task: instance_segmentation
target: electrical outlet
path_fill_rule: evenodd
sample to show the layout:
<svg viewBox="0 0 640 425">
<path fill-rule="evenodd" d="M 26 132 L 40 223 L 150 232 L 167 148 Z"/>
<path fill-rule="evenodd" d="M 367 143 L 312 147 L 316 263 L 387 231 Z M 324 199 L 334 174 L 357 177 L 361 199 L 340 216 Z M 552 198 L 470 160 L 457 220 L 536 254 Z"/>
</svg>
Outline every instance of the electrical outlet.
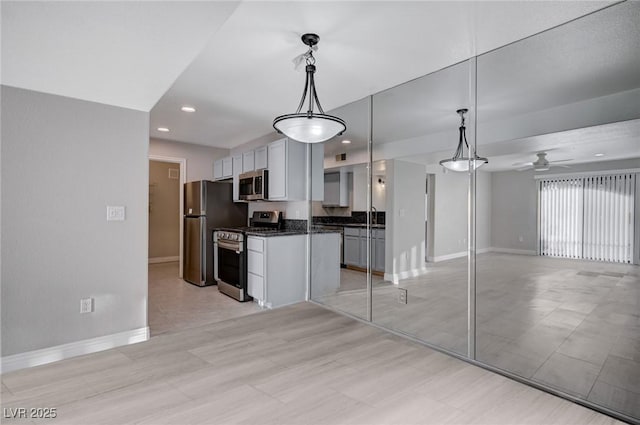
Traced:
<svg viewBox="0 0 640 425">
<path fill-rule="evenodd" d="M 86 298 L 80 300 L 80 313 L 89 313 L 93 312 L 94 308 L 94 302 L 93 298 Z"/>
<path fill-rule="evenodd" d="M 398 298 L 398 302 L 402 304 L 407 304 L 407 289 L 401 288 L 399 288 Z"/>
<path fill-rule="evenodd" d="M 518 239 L 520 241 L 518 242 L 523 242 L 524 240 L 523 236 L 521 234 Z"/>
</svg>

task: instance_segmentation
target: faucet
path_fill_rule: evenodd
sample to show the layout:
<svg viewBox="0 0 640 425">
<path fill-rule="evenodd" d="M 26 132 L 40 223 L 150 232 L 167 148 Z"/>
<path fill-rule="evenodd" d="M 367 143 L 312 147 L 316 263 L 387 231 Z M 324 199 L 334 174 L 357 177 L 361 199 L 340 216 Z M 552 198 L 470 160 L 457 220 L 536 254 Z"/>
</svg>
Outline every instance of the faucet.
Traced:
<svg viewBox="0 0 640 425">
<path fill-rule="evenodd" d="M 373 225 L 377 224 L 377 210 L 372 204 L 371 208 L 372 212 L 372 219 L 371 221 Z"/>
</svg>

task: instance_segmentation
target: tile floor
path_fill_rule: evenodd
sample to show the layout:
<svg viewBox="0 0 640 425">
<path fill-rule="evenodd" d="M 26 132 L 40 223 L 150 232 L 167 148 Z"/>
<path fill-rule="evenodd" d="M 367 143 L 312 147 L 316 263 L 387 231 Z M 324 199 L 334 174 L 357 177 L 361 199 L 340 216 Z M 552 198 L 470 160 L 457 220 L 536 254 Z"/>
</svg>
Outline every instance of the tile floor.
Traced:
<svg viewBox="0 0 640 425">
<path fill-rule="evenodd" d="M 2 375 L 2 407 L 6 409 L 37 407 L 54 407 L 58 417 L 44 421 L 4 419 L 3 423 L 126 424 L 491 424 L 613 424 L 619 422 L 596 412 L 474 366 L 309 303 L 300 304 L 160 334 L 145 342 Z M 606 397 L 612 388 L 602 387 L 599 391 Z"/>
<path fill-rule="evenodd" d="M 640 266 L 517 255 L 489 253 L 477 256 L 477 359 L 483 362 L 640 419 Z M 374 276 L 373 307 L 373 322 L 462 354 L 467 353 L 467 301 L 466 258 L 429 264 L 429 273 L 424 276 L 401 281 L 398 286 L 408 290 L 408 304 L 398 304 L 398 288 Z M 362 318 L 366 313 L 365 274 L 348 270 L 341 272 L 345 290 L 313 299 Z"/>
</svg>

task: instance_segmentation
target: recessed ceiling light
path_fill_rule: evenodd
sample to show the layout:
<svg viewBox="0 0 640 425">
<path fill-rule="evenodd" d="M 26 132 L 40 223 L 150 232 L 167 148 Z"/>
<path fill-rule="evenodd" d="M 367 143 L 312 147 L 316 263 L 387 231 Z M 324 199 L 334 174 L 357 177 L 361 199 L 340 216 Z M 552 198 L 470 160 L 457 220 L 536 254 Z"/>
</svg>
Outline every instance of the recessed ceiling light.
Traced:
<svg viewBox="0 0 640 425">
<path fill-rule="evenodd" d="M 186 106 L 182 106 L 181 109 L 184 112 L 194 112 L 197 110 L 194 107 L 185 105 Z"/>
<path fill-rule="evenodd" d="M 604 153 L 597 153 L 593 155 L 596 157 L 600 157 L 604 156 Z"/>
<path fill-rule="evenodd" d="M 168 132 L 170 131 L 169 128 L 163 127 L 158 127 L 157 130 L 161 132 Z"/>
<path fill-rule="evenodd" d="M 342 142 L 340 143 L 345 144 L 349 144 L 352 142 L 349 140 L 342 140 Z"/>
</svg>

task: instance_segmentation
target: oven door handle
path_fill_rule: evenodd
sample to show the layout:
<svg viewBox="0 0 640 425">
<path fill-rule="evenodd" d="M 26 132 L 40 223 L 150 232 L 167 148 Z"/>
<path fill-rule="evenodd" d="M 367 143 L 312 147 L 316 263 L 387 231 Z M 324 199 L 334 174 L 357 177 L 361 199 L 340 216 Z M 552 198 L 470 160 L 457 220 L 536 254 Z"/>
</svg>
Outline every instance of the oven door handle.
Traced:
<svg viewBox="0 0 640 425">
<path fill-rule="evenodd" d="M 219 249 L 220 248 L 235 251 L 236 254 L 240 254 L 242 252 L 242 248 L 241 244 L 237 243 L 222 241 L 223 240 L 219 240 L 217 241 Z"/>
</svg>

